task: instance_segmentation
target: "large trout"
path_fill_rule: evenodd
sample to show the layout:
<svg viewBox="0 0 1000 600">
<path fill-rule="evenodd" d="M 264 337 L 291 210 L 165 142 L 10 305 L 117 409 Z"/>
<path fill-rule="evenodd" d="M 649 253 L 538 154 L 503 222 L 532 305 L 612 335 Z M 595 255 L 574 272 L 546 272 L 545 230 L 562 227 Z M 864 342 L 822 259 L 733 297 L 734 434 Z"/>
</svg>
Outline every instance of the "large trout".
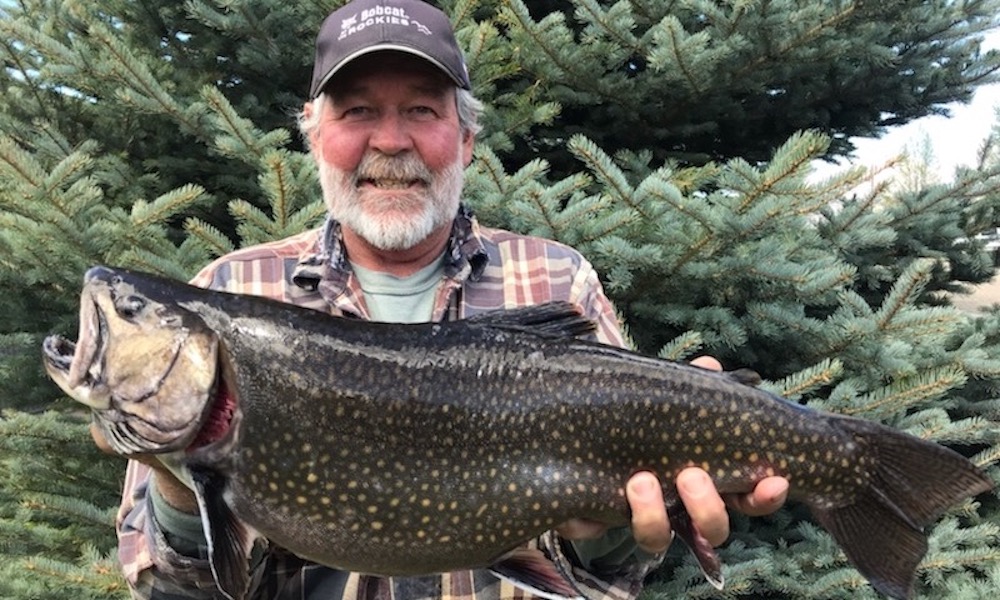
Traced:
<svg viewBox="0 0 1000 600">
<path fill-rule="evenodd" d="M 509 574 L 511 550 L 570 518 L 586 518 L 623 526 L 630 521 L 622 487 L 632 473 L 647 469 L 659 474 L 672 509 L 680 505 L 672 483 L 679 470 L 692 465 L 708 470 L 720 492 L 747 492 L 763 477 L 778 474 L 790 480 L 790 497 L 806 504 L 860 572 L 884 595 L 909 598 L 916 568 L 927 549 L 924 528 L 959 501 L 992 488 L 992 482 L 966 458 L 946 448 L 871 422 L 808 410 L 728 376 L 584 340 L 594 326 L 566 303 L 485 314 L 453 323 L 399 325 L 347 319 L 260 298 L 210 291 L 140 273 L 96 267 L 85 275 L 77 343 L 53 335 L 43 343 L 46 370 L 68 395 L 87 405 L 111 446 L 122 455 L 157 454 L 197 492 L 217 582 L 224 593 L 238 599 L 247 587 L 245 551 L 257 536 L 319 563 L 346 570 L 385 575 L 417 575 L 491 566 Z M 711 552 L 679 518 L 675 529 L 692 544 L 710 579 L 722 582 Z"/>
</svg>

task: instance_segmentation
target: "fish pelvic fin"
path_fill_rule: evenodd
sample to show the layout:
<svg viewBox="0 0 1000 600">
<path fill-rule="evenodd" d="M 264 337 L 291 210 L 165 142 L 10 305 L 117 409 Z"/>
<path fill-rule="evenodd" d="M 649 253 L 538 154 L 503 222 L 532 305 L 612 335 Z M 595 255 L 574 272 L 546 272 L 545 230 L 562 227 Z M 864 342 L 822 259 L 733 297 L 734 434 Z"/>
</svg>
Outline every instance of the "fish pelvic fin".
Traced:
<svg viewBox="0 0 1000 600">
<path fill-rule="evenodd" d="M 488 569 L 493 575 L 536 596 L 550 600 L 587 600 L 579 590 L 568 576 L 561 572 L 555 564 L 538 549 L 523 547 L 516 549 L 505 555 Z"/>
<path fill-rule="evenodd" d="M 201 516 L 203 529 L 207 540 L 210 567 L 217 586 L 222 595 L 229 600 L 243 600 L 247 597 L 250 581 L 248 558 L 253 539 L 247 527 L 238 521 L 223 499 L 224 481 L 219 474 L 207 469 L 190 468 L 190 478 L 193 484 Z"/>
<path fill-rule="evenodd" d="M 679 498 L 675 497 L 668 500 L 666 505 L 668 517 L 672 530 L 676 536 L 682 540 L 696 560 L 706 580 L 714 587 L 719 590 L 724 589 L 725 580 L 722 571 L 722 563 L 711 543 L 703 536 L 694 523 Z"/>
<path fill-rule="evenodd" d="M 556 301 L 521 308 L 493 310 L 470 317 L 467 321 L 499 329 L 508 329 L 522 331 L 559 338 L 575 338 L 587 336 L 596 331 L 596 323 L 582 315 L 577 307 L 569 302 Z"/>
<path fill-rule="evenodd" d="M 835 417 L 835 425 L 852 433 L 857 441 L 867 447 L 875 462 L 868 487 L 856 495 L 852 504 L 826 508 L 821 501 L 809 501 L 814 517 L 836 540 L 852 563 L 879 592 L 892 598 L 911 599 L 917 567 L 927 551 L 927 537 L 924 529 L 951 507 L 967 498 L 994 488 L 991 479 L 963 456 L 943 446 L 867 421 L 844 417 Z"/>
</svg>

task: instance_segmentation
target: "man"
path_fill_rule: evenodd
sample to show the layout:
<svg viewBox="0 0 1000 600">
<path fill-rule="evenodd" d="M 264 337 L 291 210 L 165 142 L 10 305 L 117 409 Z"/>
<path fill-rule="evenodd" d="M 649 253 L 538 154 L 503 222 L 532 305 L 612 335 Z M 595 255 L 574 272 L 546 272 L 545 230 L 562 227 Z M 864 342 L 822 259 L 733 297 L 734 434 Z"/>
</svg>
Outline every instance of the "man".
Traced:
<svg viewBox="0 0 1000 600">
<path fill-rule="evenodd" d="M 445 14 L 419 0 L 358 0 L 330 14 L 320 30 L 310 100 L 299 120 L 316 162 L 330 217 L 322 228 L 224 256 L 198 274 L 193 283 L 211 288 L 265 296 L 335 314 L 386 321 L 409 322 L 463 318 L 488 310 L 558 300 L 571 301 L 598 324 L 597 340 L 610 344 L 624 344 L 616 318 L 590 263 L 562 244 L 482 227 L 460 202 L 463 170 L 471 162 L 480 104 L 473 98 L 464 62 Z M 119 519 L 120 557 L 127 580 L 138 598 L 217 598 L 193 494 L 154 459 L 129 464 Z M 632 513 L 632 528 L 608 531 L 603 524 L 579 520 L 566 523 L 533 543 L 575 577 L 579 588 L 612 598 L 632 598 L 673 538 L 656 474 L 639 472 L 626 483 L 626 494 Z M 346 573 L 315 565 L 274 547 L 255 551 L 248 559 L 253 598 L 335 599 L 506 598 L 524 594 L 484 571 L 389 579 Z M 696 528 L 714 546 L 729 536 L 726 507 L 704 470 L 688 469 L 677 477 L 678 492 Z M 730 502 L 751 515 L 772 512 L 783 502 L 788 483 L 772 477 L 760 483 L 753 493 Z"/>
</svg>

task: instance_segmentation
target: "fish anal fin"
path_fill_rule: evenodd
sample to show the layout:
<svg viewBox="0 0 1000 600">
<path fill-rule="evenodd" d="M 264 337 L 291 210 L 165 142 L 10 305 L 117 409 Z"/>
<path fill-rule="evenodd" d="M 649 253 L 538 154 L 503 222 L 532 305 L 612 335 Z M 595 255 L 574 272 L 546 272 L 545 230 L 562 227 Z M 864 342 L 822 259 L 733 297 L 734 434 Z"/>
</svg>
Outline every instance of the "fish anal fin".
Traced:
<svg viewBox="0 0 1000 600">
<path fill-rule="evenodd" d="M 497 562 L 490 566 L 489 571 L 499 578 L 509 582 L 513 585 L 534 595 L 551 600 L 585 600 L 585 598 L 572 582 L 563 575 L 552 561 L 537 549 L 524 547 L 516 549 L 505 555 Z"/>
<path fill-rule="evenodd" d="M 677 537 L 683 541 L 694 557 L 708 582 L 717 589 L 722 590 L 725 582 L 721 562 L 712 544 L 700 533 L 679 499 L 667 502 L 667 512 L 671 527 Z"/>
<path fill-rule="evenodd" d="M 207 540 L 210 566 L 219 591 L 230 600 L 243 600 L 246 596 L 250 584 L 248 558 L 253 539 L 247 527 L 237 520 L 223 499 L 224 481 L 221 476 L 210 470 L 191 468 L 190 473 L 201 516 L 203 529 Z"/>
</svg>

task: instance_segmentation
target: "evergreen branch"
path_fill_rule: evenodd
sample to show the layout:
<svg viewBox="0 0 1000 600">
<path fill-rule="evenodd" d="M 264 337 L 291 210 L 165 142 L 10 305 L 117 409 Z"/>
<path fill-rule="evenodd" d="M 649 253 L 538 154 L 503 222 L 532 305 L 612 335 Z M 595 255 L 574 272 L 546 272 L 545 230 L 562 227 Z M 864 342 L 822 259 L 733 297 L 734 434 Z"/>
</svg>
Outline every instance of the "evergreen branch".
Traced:
<svg viewBox="0 0 1000 600">
<path fill-rule="evenodd" d="M 290 216 L 294 191 L 293 181 L 287 159 L 287 153 L 279 150 L 271 150 L 265 155 L 262 160 L 265 171 L 261 178 L 262 187 L 271 199 L 270 205 L 273 219 L 278 230 L 282 230 L 286 228 Z"/>
<path fill-rule="evenodd" d="M 914 310 L 908 310 L 900 313 L 883 327 L 883 331 L 899 334 L 904 331 L 915 339 L 925 339 L 925 336 L 946 336 L 955 331 L 958 326 L 966 321 L 967 317 L 954 308 L 946 307 L 927 307 Z"/>
<path fill-rule="evenodd" d="M 674 276 L 687 264 L 702 253 L 703 249 L 709 246 L 711 242 L 715 241 L 717 237 L 713 231 L 707 229 L 698 240 L 690 244 L 686 252 L 669 267 L 667 271 L 669 276 Z"/>
<path fill-rule="evenodd" d="M 0 135 L 0 160 L 9 167 L 6 171 L 16 174 L 20 181 L 27 184 L 36 189 L 41 189 L 44 176 L 36 161 L 12 139 L 5 135 Z"/>
<path fill-rule="evenodd" d="M 689 42 L 693 36 L 687 36 L 682 24 L 674 15 L 668 15 L 659 23 L 657 32 L 664 31 L 669 43 L 673 65 L 677 67 L 687 83 L 689 88 L 697 97 L 705 92 L 699 85 L 691 67 L 687 63 L 686 57 L 688 53 L 684 42 Z M 704 31 L 697 35 L 698 46 L 704 46 L 707 42 L 707 35 Z M 692 56 L 699 52 L 690 52 Z"/>
<path fill-rule="evenodd" d="M 88 29 L 89 37 L 98 42 L 118 67 L 112 71 L 126 88 L 137 91 L 160 108 L 163 113 L 194 131 L 198 131 L 198 123 L 189 119 L 185 113 L 165 90 L 149 70 L 120 40 L 119 36 L 113 33 L 101 24 L 92 21 Z M 122 94 L 122 99 L 127 101 L 131 98 L 126 94 Z"/>
<path fill-rule="evenodd" d="M 184 211 L 189 209 L 205 197 L 205 190 L 200 186 L 192 184 L 187 184 L 157 197 L 151 204 L 141 200 L 136 201 L 132 206 L 130 214 L 130 222 L 132 227 L 139 231 L 145 230 L 151 226 L 163 223 Z"/>
<path fill-rule="evenodd" d="M 778 381 L 765 386 L 777 394 L 789 400 L 795 400 L 822 387 L 830 385 L 844 373 L 844 366 L 840 360 L 827 358 L 813 366 L 801 370 Z"/>
<path fill-rule="evenodd" d="M 602 184 L 603 189 L 613 191 L 612 197 L 615 201 L 625 203 L 637 209 L 631 201 L 635 191 L 628 182 L 622 170 L 613 162 L 611 158 L 594 143 L 582 135 L 573 135 L 567 145 L 569 150 L 586 164 L 589 170 L 596 175 L 597 181 Z"/>
<path fill-rule="evenodd" d="M 772 191 L 781 182 L 791 177 L 801 176 L 808 168 L 812 161 L 825 151 L 829 144 L 826 137 L 808 132 L 798 132 L 778 148 L 767 169 L 752 180 L 746 181 L 752 185 L 752 189 L 744 194 L 743 200 L 736 209 L 736 214 L 744 214 L 761 197 Z M 730 172 L 738 173 L 739 169 L 735 169 Z"/>
<path fill-rule="evenodd" d="M 735 70 L 735 76 L 742 78 L 758 70 L 769 61 L 783 56 L 798 48 L 806 47 L 829 29 L 834 29 L 841 23 L 851 18 L 857 7 L 856 3 L 850 1 L 842 11 L 833 14 L 789 41 L 772 53 L 764 53 L 755 60 L 746 62 L 742 68 Z"/>
<path fill-rule="evenodd" d="M 603 215 L 589 227 L 583 228 L 583 218 L 591 211 L 596 212 L 606 208 L 608 203 L 602 202 L 603 198 L 599 198 L 594 203 L 579 203 L 572 205 L 578 210 L 564 211 L 564 221 L 569 225 L 574 225 L 583 231 L 572 244 L 585 246 L 614 237 L 620 239 L 624 235 L 623 230 L 636 223 L 637 219 L 632 211 L 617 211 L 610 215 Z"/>
<path fill-rule="evenodd" d="M 852 229 L 857 222 L 865 216 L 872 214 L 874 208 L 890 184 L 889 180 L 876 181 L 862 202 L 852 202 L 848 205 L 850 212 L 846 208 L 834 215 L 838 218 L 833 218 L 834 214 L 827 215 L 827 220 L 830 224 L 830 231 L 836 236 Z M 873 182 L 875 177 L 897 163 L 887 163 L 878 169 L 870 171 L 865 179 Z M 842 218 L 846 212 L 848 218 Z"/>
<path fill-rule="evenodd" d="M 967 377 L 960 369 L 945 367 L 920 375 L 904 379 L 858 398 L 853 406 L 841 409 L 842 414 L 851 415 L 874 415 L 897 414 L 935 398 L 941 397 L 949 391 L 966 383 Z"/>
<path fill-rule="evenodd" d="M 545 56 L 544 64 L 548 67 L 555 67 L 566 80 L 573 82 L 573 87 L 590 93 L 605 102 L 621 103 L 622 98 L 620 89 L 604 89 L 597 85 L 603 81 L 591 72 L 585 71 L 587 62 L 574 55 L 569 49 L 575 47 L 572 37 L 565 25 L 563 14 L 557 11 L 550 13 L 539 22 L 533 20 L 527 7 L 522 0 L 503 0 L 504 7 L 497 16 L 511 27 L 526 34 L 531 42 L 529 47 L 533 57 L 539 52 Z M 538 79 L 543 79 L 536 73 Z"/>
<path fill-rule="evenodd" d="M 192 271 L 204 265 L 205 259 L 200 256 L 190 261 L 184 261 L 176 254 L 165 259 L 162 251 L 155 251 L 139 248 L 130 248 L 121 255 L 120 262 L 135 269 L 155 273 L 181 281 L 185 281 L 190 278 Z"/>
<path fill-rule="evenodd" d="M 991 443 L 1000 440 L 1000 431 L 998 431 L 996 422 L 980 417 L 973 417 L 951 421 L 946 412 L 942 410 L 939 418 L 930 423 L 915 427 L 905 427 L 908 431 L 919 437 L 941 443 L 967 444 L 972 443 Z M 927 409 L 919 413 L 933 412 L 935 409 Z"/>
<path fill-rule="evenodd" d="M 117 508 L 110 508 L 102 509 L 90 503 L 74 498 L 63 497 L 41 492 L 35 492 L 21 498 L 21 505 L 34 511 L 44 511 L 70 518 L 74 522 L 82 521 L 102 527 L 113 528 Z"/>
<path fill-rule="evenodd" d="M 296 211 L 289 220 L 286 227 L 286 231 L 300 232 L 311 227 L 316 227 L 325 220 L 328 215 L 328 210 L 325 204 L 322 200 L 317 200 Z"/>
<path fill-rule="evenodd" d="M 990 547 L 946 552 L 929 552 L 921 562 L 918 568 L 918 573 L 925 575 L 930 572 L 938 571 L 945 572 L 952 572 L 965 568 L 971 568 L 982 569 L 984 565 L 1000 563 L 1000 549 Z"/>
<path fill-rule="evenodd" d="M 458 0 L 452 8 L 450 12 L 450 17 L 454 27 L 458 29 L 460 24 L 473 20 L 475 11 L 478 3 L 477 0 Z"/>
<path fill-rule="evenodd" d="M 284 233 L 273 219 L 269 218 L 266 213 L 255 206 L 243 200 L 235 200 L 229 203 L 229 211 L 238 222 L 237 230 L 244 244 L 260 243 L 272 240 Z"/>
<path fill-rule="evenodd" d="M 289 142 L 289 132 L 284 129 L 277 129 L 265 134 L 259 131 L 251 121 L 240 116 L 226 97 L 214 86 L 204 86 L 201 91 L 202 99 L 215 115 L 215 123 L 227 133 L 227 137 L 217 138 L 215 142 L 216 147 L 226 155 L 238 157 L 252 165 L 267 160 L 269 151 Z M 246 161 L 246 153 L 254 157 L 254 161 Z M 231 143 L 235 140 L 236 144 Z"/>
<path fill-rule="evenodd" d="M 1000 464 L 1000 446 L 993 446 L 978 453 L 970 459 L 977 466 L 984 469 L 995 465 Z M 993 476 L 994 480 L 998 480 L 995 474 Z"/>
<path fill-rule="evenodd" d="M 23 569 L 31 573 L 53 580 L 61 585 L 68 585 L 79 588 L 93 590 L 101 590 L 108 594 L 122 594 L 123 598 L 128 594 L 128 588 L 113 560 L 108 559 L 85 566 L 76 566 L 68 563 L 47 558 L 41 555 L 23 559 L 19 562 Z"/>
<path fill-rule="evenodd" d="M 678 213 L 685 216 L 701 225 L 704 231 L 711 231 L 713 223 L 707 213 L 708 205 L 685 197 L 679 188 L 668 181 L 663 181 L 652 176 L 645 179 L 637 188 L 637 194 L 650 197 L 655 200 L 672 208 Z M 640 212 L 646 218 L 653 220 L 657 215 Z"/>
<path fill-rule="evenodd" d="M 33 78 L 32 73 L 36 68 L 30 67 L 21 60 L 21 54 L 14 51 L 13 44 L 9 42 L 2 42 L 0 45 L 4 50 L 7 58 L 4 61 L 5 67 L 9 69 L 11 64 L 15 66 L 15 70 L 24 81 L 31 81 Z M 34 109 L 40 111 L 47 119 L 49 116 L 49 105 L 43 101 L 41 94 L 41 86 L 25 86 L 30 96 L 34 99 Z M 4 31 L 6 34 L 1 39 L 14 40 L 12 32 L 2 24 L 10 21 L 9 17 L 0 18 L 0 31 Z"/>
<path fill-rule="evenodd" d="M 606 13 L 596 0 L 579 0 L 575 3 L 576 15 L 580 20 L 584 20 L 593 25 L 598 25 L 604 33 L 615 39 L 619 47 L 627 48 L 628 53 L 637 54 L 641 52 L 639 41 L 625 28 L 616 26 L 612 11 L 624 12 L 629 10 L 628 3 L 615 3 Z M 627 25 L 634 25 L 631 15 L 627 15 Z"/>
<path fill-rule="evenodd" d="M 695 331 L 688 331 L 675 338 L 661 348 L 657 355 L 665 360 L 680 361 L 685 359 L 701 349 L 703 346 L 703 340 L 701 334 Z"/>
<path fill-rule="evenodd" d="M 923 290 L 930 279 L 934 261 L 927 259 L 919 259 L 912 262 L 899 277 L 875 315 L 876 325 L 879 330 L 887 330 L 896 315 L 905 309 L 912 306 L 914 301 Z"/>
<path fill-rule="evenodd" d="M 475 163 L 477 167 L 477 173 L 487 175 L 492 185 L 493 189 L 502 194 L 506 191 L 504 183 L 508 177 L 498 156 L 489 147 L 477 147 L 475 154 Z"/>
</svg>

